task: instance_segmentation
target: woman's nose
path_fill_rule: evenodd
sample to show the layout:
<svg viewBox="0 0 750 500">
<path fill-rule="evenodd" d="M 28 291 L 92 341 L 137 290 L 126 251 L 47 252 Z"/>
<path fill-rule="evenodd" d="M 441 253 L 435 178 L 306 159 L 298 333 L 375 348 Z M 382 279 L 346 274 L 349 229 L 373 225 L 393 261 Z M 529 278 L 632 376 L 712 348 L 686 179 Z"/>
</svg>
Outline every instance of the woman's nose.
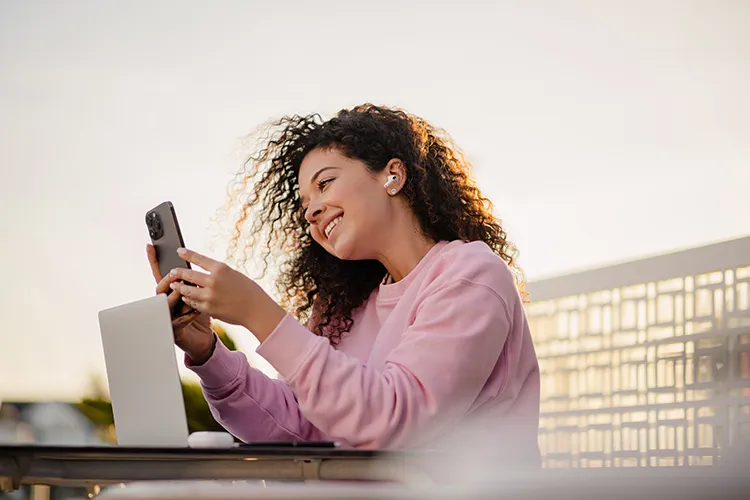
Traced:
<svg viewBox="0 0 750 500">
<path fill-rule="evenodd" d="M 322 204 L 313 205 L 311 204 L 307 209 L 305 213 L 305 217 L 308 222 L 312 224 L 316 222 L 324 210 Z"/>
</svg>

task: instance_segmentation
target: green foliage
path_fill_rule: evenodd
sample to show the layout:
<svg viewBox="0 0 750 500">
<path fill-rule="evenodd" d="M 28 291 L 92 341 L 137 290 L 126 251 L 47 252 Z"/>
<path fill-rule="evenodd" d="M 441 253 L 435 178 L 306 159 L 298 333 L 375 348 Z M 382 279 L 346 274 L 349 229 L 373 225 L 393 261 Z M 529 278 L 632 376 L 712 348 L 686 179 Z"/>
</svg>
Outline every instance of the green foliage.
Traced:
<svg viewBox="0 0 750 500">
<path fill-rule="evenodd" d="M 196 383 L 189 383 L 182 381 L 182 390 L 185 403 L 189 432 L 204 431 L 220 431 L 224 429 L 215 420 L 210 412 L 208 404 L 203 395 L 200 385 Z"/>
<path fill-rule="evenodd" d="M 189 432 L 204 431 L 219 431 L 223 430 L 212 416 L 207 402 L 204 397 L 199 383 L 182 380 L 181 384 L 187 419 Z M 93 424 L 105 430 L 102 435 L 105 440 L 114 442 L 114 434 L 113 430 L 114 420 L 111 402 L 104 396 L 106 392 L 95 381 L 91 397 L 83 398 L 76 406 Z M 223 327 L 216 322 L 211 325 L 220 340 L 231 352 L 237 350 L 236 344 Z"/>
<path fill-rule="evenodd" d="M 93 423 L 96 425 L 106 426 L 114 424 L 114 420 L 111 402 L 103 399 L 85 398 L 82 401 L 76 404 L 77 408 Z"/>
<path fill-rule="evenodd" d="M 217 323 L 213 323 L 212 328 L 224 345 L 231 351 L 237 351 L 236 345 L 233 339 L 229 335 L 226 331 L 224 327 Z"/>
</svg>

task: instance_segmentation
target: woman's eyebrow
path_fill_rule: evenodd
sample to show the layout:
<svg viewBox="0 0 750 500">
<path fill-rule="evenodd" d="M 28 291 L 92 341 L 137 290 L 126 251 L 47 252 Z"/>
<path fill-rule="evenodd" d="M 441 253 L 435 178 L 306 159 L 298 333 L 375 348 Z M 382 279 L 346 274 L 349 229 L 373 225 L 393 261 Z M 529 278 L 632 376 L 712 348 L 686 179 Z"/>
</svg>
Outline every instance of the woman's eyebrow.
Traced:
<svg viewBox="0 0 750 500">
<path fill-rule="evenodd" d="M 310 181 L 310 184 L 314 183 L 321 173 L 327 170 L 334 169 L 339 169 L 339 167 L 329 166 L 322 168 L 315 173 L 312 177 Z"/>
</svg>

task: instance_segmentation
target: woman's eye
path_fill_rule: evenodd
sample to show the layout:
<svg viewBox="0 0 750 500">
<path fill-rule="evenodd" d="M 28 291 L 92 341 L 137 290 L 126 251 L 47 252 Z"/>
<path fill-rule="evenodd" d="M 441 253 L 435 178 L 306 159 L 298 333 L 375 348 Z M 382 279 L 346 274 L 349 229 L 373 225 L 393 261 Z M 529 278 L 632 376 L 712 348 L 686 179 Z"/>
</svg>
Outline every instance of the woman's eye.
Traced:
<svg viewBox="0 0 750 500">
<path fill-rule="evenodd" d="M 318 189 L 322 191 L 329 183 L 333 181 L 332 177 L 328 179 L 322 180 L 318 182 Z"/>
</svg>

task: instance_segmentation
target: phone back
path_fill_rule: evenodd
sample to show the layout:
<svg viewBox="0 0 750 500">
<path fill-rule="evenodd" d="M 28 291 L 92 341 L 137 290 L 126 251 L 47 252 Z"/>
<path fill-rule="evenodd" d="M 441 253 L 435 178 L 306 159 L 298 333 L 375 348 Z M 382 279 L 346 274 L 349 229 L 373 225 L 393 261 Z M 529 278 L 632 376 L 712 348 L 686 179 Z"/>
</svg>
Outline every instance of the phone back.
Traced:
<svg viewBox="0 0 750 500">
<path fill-rule="evenodd" d="M 191 268 L 190 264 L 178 256 L 176 250 L 180 247 L 184 247 L 184 243 L 179 226 L 174 208 L 171 202 L 166 201 L 146 213 L 146 222 L 151 240 L 155 248 L 156 254 L 162 276 L 166 276 L 173 268 Z"/>
</svg>

